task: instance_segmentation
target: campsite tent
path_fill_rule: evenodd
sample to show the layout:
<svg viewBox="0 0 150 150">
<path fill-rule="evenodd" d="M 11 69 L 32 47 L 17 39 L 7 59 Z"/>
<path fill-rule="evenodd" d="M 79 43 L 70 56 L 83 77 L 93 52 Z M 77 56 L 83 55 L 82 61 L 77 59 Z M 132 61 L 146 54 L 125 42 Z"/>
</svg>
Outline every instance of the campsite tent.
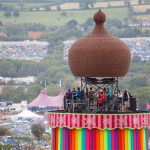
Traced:
<svg viewBox="0 0 150 150">
<path fill-rule="evenodd" d="M 64 96 L 64 92 L 60 92 L 59 95 L 54 97 L 48 96 L 44 90 L 42 90 L 37 98 L 36 98 L 28 105 L 28 109 L 32 111 L 39 111 L 54 110 L 62 110 L 63 108 L 63 102 Z"/>
</svg>

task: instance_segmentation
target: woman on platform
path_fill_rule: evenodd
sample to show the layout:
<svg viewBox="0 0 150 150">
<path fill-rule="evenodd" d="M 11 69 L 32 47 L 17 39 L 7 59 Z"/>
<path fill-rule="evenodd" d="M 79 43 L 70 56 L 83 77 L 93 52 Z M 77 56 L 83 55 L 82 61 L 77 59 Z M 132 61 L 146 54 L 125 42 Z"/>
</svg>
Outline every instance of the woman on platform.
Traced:
<svg viewBox="0 0 150 150">
<path fill-rule="evenodd" d="M 102 94 L 104 93 L 100 92 L 98 94 L 98 110 L 101 106 L 102 108 L 103 96 Z"/>
</svg>

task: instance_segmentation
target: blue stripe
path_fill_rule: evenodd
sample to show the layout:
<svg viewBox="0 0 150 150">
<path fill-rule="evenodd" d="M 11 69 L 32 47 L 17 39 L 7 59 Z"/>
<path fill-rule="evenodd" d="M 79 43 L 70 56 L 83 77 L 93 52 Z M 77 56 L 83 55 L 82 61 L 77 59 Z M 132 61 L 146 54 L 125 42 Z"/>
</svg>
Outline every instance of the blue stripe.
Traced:
<svg viewBox="0 0 150 150">
<path fill-rule="evenodd" d="M 108 142 L 108 150 L 111 150 L 112 143 L 111 142 L 111 131 L 109 130 L 107 131 L 108 137 L 107 142 L 108 140 L 107 144 Z"/>
<path fill-rule="evenodd" d="M 86 129 L 84 127 L 82 130 L 82 140 L 81 144 L 82 146 L 82 150 L 86 150 L 86 140 L 85 142 L 86 135 L 86 131 L 85 133 Z"/>
</svg>

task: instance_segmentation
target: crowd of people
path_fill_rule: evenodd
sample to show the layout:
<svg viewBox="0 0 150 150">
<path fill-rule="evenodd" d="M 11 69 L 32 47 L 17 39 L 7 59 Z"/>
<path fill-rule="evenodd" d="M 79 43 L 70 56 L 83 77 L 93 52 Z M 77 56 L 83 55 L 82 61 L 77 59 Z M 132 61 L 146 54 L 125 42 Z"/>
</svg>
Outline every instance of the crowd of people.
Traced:
<svg viewBox="0 0 150 150">
<path fill-rule="evenodd" d="M 76 88 L 78 89 L 73 88 L 72 90 L 70 89 L 66 92 L 66 96 L 65 96 L 67 100 L 70 100 L 74 102 L 74 103 L 78 103 L 80 104 L 81 102 L 88 101 L 89 107 L 89 109 L 99 109 L 103 107 L 102 111 L 106 111 L 109 109 L 104 106 L 109 105 L 115 98 L 117 101 L 117 102 L 113 104 L 113 109 L 111 106 L 110 110 L 111 109 L 119 111 L 127 111 L 132 110 L 136 111 L 136 104 L 135 97 L 134 99 L 126 88 L 124 92 L 122 92 L 119 90 L 114 93 L 110 90 L 112 89 L 108 87 L 104 88 L 98 87 L 97 89 L 93 89 L 91 86 L 89 89 L 86 89 L 86 92 L 78 87 Z"/>
<path fill-rule="evenodd" d="M 33 41 L 20 41 L 12 42 L 8 41 L 10 42 L 0 42 L 0 58 L 11 59 L 19 59 L 32 60 L 39 61 L 44 57 L 46 56 L 48 49 L 48 44 L 47 42 Z"/>
</svg>

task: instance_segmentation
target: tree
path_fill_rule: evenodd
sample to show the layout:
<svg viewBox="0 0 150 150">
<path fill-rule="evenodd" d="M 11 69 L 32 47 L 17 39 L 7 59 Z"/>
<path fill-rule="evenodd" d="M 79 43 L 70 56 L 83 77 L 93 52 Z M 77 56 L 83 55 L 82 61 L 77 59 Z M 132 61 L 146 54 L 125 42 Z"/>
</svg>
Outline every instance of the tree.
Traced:
<svg viewBox="0 0 150 150">
<path fill-rule="evenodd" d="M 131 5 L 131 4 L 130 0 L 124 0 L 124 5 L 130 7 Z"/>
<path fill-rule="evenodd" d="M 0 26 L 3 26 L 3 24 L 1 20 L 0 22 Z"/>
<path fill-rule="evenodd" d="M 4 14 L 5 17 L 11 17 L 11 11 L 7 10 L 9 11 L 5 11 Z"/>
<path fill-rule="evenodd" d="M 141 61 L 141 57 L 139 56 L 134 56 L 132 59 L 132 63 L 140 63 Z"/>
<path fill-rule="evenodd" d="M 61 7 L 59 6 L 57 6 L 57 11 L 61 11 Z"/>
<path fill-rule="evenodd" d="M 142 4 L 142 0 L 138 0 L 138 4 Z"/>
<path fill-rule="evenodd" d="M 80 1 L 79 5 L 80 3 L 80 8 L 83 9 L 93 8 L 94 6 L 94 0 L 84 0 Z"/>
<path fill-rule="evenodd" d="M 27 0 L 20 0 L 20 4 L 19 4 L 21 9 L 23 9 L 25 4 L 25 1 Z"/>
<path fill-rule="evenodd" d="M 7 135 L 7 131 L 8 131 L 6 128 L 0 127 L 0 136 L 4 136 Z"/>
<path fill-rule="evenodd" d="M 48 85 L 48 87 L 46 89 L 48 95 L 53 96 L 57 96 L 63 89 L 63 88 L 53 84 L 52 84 Z"/>
<path fill-rule="evenodd" d="M 15 88 L 12 86 L 5 86 L 3 89 L 3 91 L 1 95 L 1 98 L 7 101 L 13 101 L 14 103 L 18 103 L 22 101 L 22 100 L 26 100 L 27 98 L 27 97 L 24 92 L 24 89 L 21 87 Z"/>
<path fill-rule="evenodd" d="M 21 87 L 17 87 L 19 88 L 15 89 L 15 93 L 12 95 L 12 99 L 14 103 L 19 103 L 23 100 L 26 100 L 27 98 L 27 97 L 24 92 L 24 89 Z"/>
<path fill-rule="evenodd" d="M 44 127 L 43 127 L 39 124 L 33 124 L 31 127 L 31 131 L 34 136 L 39 140 L 41 140 L 43 134 L 45 130 Z"/>
<path fill-rule="evenodd" d="M 42 89 L 42 85 L 38 84 L 33 84 L 29 86 L 28 91 L 28 99 L 31 100 L 37 97 Z"/>
<path fill-rule="evenodd" d="M 10 86 L 5 86 L 3 89 L 3 91 L 1 95 L 1 98 L 7 101 L 11 101 L 14 94 L 16 92 L 15 89 Z"/>
<path fill-rule="evenodd" d="M 43 8 L 47 11 L 51 11 L 51 7 L 50 6 L 46 6 Z"/>
<path fill-rule="evenodd" d="M 67 16 L 67 12 L 65 11 L 64 11 L 59 14 L 63 17 Z"/>
<path fill-rule="evenodd" d="M 150 87 L 140 87 L 142 88 L 138 88 L 134 90 L 132 90 L 132 95 L 136 97 L 137 98 L 137 102 L 138 100 L 140 104 L 140 108 L 141 106 L 144 110 L 145 105 L 148 103 L 150 103 Z"/>
<path fill-rule="evenodd" d="M 135 89 L 141 87 L 147 87 L 148 85 L 148 78 L 144 76 L 138 76 L 131 78 L 130 83 L 130 89 Z"/>
<path fill-rule="evenodd" d="M 14 17 L 19 17 L 20 14 L 18 10 L 15 10 L 13 14 Z"/>
</svg>

